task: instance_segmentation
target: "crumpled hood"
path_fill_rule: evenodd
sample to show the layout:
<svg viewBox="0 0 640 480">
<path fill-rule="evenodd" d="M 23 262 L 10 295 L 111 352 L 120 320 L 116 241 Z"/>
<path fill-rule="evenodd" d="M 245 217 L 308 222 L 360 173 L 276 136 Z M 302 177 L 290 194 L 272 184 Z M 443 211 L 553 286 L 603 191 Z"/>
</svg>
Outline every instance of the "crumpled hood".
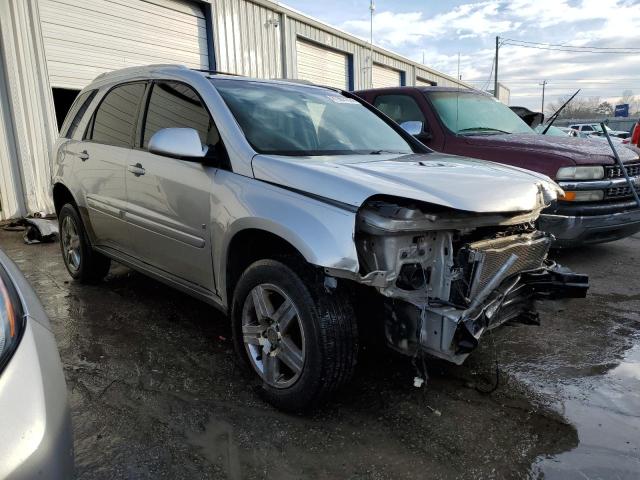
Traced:
<svg viewBox="0 0 640 480">
<path fill-rule="evenodd" d="M 504 150 L 513 150 L 516 155 L 518 151 L 526 151 L 568 158 L 580 165 L 592 164 L 606 165 L 615 164 L 615 159 L 608 142 L 581 138 L 552 136 L 533 134 L 503 134 L 499 135 L 481 135 L 465 136 L 464 140 L 467 144 L 482 148 L 498 148 Z M 620 144 L 615 144 L 619 156 L 623 162 L 638 161 L 638 153 Z"/>
<path fill-rule="evenodd" d="M 255 178 L 272 183 L 353 206 L 360 207 L 369 197 L 380 194 L 416 200 L 477 213 L 522 212 L 538 209 L 555 199 L 562 190 L 546 176 L 525 170 L 495 163 L 437 153 L 426 154 L 394 155 L 360 155 L 305 157 L 295 157 L 256 155 L 252 163 Z"/>
</svg>

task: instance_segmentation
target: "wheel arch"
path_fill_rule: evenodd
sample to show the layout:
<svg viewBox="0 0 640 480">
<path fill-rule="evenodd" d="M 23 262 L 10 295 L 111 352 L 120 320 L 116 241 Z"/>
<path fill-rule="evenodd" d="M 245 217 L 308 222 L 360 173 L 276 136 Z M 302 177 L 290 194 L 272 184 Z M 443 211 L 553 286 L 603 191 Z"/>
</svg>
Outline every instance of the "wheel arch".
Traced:
<svg viewBox="0 0 640 480">
<path fill-rule="evenodd" d="M 250 218 L 245 221 L 239 220 L 234 223 L 219 256 L 219 294 L 224 295 L 223 302 L 229 307 L 235 285 L 243 271 L 253 262 L 265 258 L 276 258 L 283 255 L 295 256 L 313 266 L 342 269 L 354 272 L 358 271 L 358 262 L 353 239 L 353 226 L 346 238 L 350 244 L 341 243 L 341 248 L 336 247 L 340 239 L 328 231 L 311 231 L 307 229 L 308 225 L 300 225 L 295 229 L 267 219 Z"/>
<path fill-rule="evenodd" d="M 62 207 L 67 203 L 71 203 L 78 210 L 78 205 L 73 195 L 68 187 L 60 182 L 56 182 L 53 186 L 52 192 L 53 196 L 55 210 L 56 216 L 58 216 Z"/>
</svg>

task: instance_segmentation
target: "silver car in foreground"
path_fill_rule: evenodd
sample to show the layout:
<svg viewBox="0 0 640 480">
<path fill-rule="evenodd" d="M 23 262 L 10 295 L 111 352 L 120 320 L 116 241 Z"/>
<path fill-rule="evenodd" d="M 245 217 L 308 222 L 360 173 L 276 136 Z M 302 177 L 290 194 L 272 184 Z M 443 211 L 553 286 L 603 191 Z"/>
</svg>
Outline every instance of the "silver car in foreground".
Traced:
<svg viewBox="0 0 640 480">
<path fill-rule="evenodd" d="M 73 441 L 65 380 L 54 336 L 50 329 L 49 320 L 35 294 L 19 270 L 4 253 L 0 252 L 0 479 L 68 479 L 73 477 L 74 468 L 73 453 Z"/>
<path fill-rule="evenodd" d="M 260 383 L 267 399 L 281 409 L 295 411 L 311 408 L 349 379 L 357 361 L 359 330 L 380 331 L 391 347 L 410 356 L 428 354 L 461 364 L 486 330 L 512 319 L 536 320 L 534 299 L 585 295 L 588 280 L 545 261 L 552 238 L 532 226 L 541 211 L 562 191 L 546 177 L 520 169 L 432 152 L 384 115 L 348 92 L 291 82 L 258 80 L 160 65 L 102 74 L 81 92 L 69 114 L 53 153 L 56 171 L 53 193 L 60 224 L 62 255 L 72 278 L 89 282 L 103 278 L 112 258 L 218 307 L 231 317 L 236 350 L 247 369 Z"/>
</svg>

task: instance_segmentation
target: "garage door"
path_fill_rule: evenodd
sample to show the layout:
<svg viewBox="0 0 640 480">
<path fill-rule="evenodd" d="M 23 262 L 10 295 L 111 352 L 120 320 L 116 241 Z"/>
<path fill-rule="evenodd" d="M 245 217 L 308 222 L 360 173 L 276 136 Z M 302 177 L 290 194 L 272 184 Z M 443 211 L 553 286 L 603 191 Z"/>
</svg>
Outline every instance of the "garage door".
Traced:
<svg viewBox="0 0 640 480">
<path fill-rule="evenodd" d="M 297 75 L 299 79 L 307 80 L 314 83 L 347 90 L 350 88 L 348 55 L 340 52 L 318 46 L 312 43 L 299 40 L 296 41 L 297 65 Z"/>
<path fill-rule="evenodd" d="M 208 68 L 207 38 L 205 17 L 198 3 L 178 0 L 39 0 L 39 6 L 48 71 L 52 87 L 75 89 L 81 89 L 100 73 L 129 66 L 157 63 L 179 63 L 194 68 Z"/>
<path fill-rule="evenodd" d="M 416 86 L 433 86 L 437 85 L 437 82 L 423 79 L 419 78 L 416 78 Z"/>
<path fill-rule="evenodd" d="M 397 70 L 381 66 L 381 65 L 373 64 L 373 88 L 394 87 L 401 86 L 401 72 Z"/>
</svg>

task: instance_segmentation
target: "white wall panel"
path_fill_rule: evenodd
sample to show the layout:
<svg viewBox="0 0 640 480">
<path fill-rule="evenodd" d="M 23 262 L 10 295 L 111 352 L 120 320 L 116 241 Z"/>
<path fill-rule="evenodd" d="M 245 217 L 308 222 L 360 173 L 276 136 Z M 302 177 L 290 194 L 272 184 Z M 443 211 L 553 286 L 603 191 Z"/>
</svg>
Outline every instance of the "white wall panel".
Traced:
<svg viewBox="0 0 640 480">
<path fill-rule="evenodd" d="M 157 63 L 178 63 L 194 68 L 209 68 L 206 21 L 198 3 L 181 0 L 156 0 L 150 1 L 126 0 L 39 0 L 42 29 L 51 86 L 81 89 L 100 73 L 129 66 Z"/>
<path fill-rule="evenodd" d="M 3 207 L 0 218 L 12 218 L 36 211 L 52 212 L 53 208 L 50 191 L 52 164 L 48 155 L 57 131 L 51 90 L 48 83 L 38 12 L 37 0 L 2 0 L 0 4 L 0 83 L 0 123 L 0 192 Z"/>
</svg>

